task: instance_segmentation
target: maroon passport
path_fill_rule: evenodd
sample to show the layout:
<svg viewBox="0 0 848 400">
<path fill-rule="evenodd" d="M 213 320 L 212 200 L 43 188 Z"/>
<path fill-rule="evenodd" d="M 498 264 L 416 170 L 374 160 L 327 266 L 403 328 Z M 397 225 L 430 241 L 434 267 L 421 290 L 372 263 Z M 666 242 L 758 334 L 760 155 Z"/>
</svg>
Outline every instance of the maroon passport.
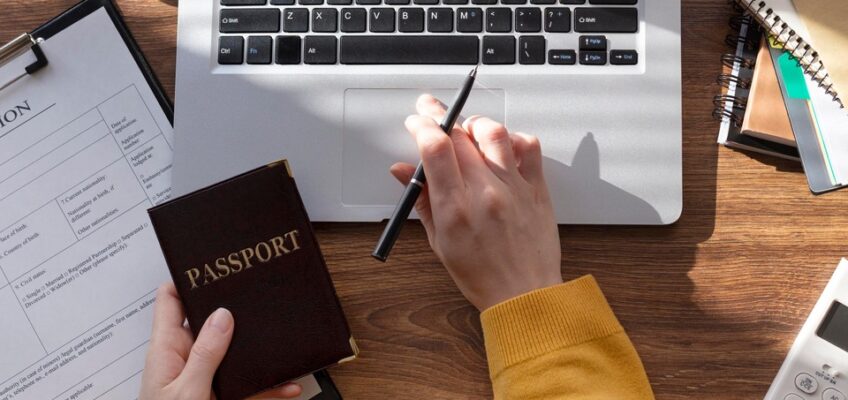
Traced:
<svg viewBox="0 0 848 400">
<path fill-rule="evenodd" d="M 177 289 L 183 301 L 188 321 L 195 337 L 209 315 L 221 306 L 228 309 L 234 314 L 235 326 L 233 341 L 215 376 L 213 389 L 219 400 L 241 399 L 324 368 L 354 359 L 358 352 L 287 162 L 281 161 L 249 172 L 150 209 L 149 214 Z"/>
</svg>

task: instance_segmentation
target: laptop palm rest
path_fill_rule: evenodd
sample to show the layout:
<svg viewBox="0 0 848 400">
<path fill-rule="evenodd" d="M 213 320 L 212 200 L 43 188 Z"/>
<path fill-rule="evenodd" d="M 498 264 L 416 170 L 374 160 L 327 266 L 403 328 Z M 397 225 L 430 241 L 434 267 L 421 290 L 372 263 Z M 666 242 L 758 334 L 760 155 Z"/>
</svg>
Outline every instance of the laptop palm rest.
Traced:
<svg viewBox="0 0 848 400">
<path fill-rule="evenodd" d="M 399 161 L 417 165 L 419 158 L 416 145 L 404 126 L 404 122 L 408 115 L 416 113 L 415 106 L 416 100 L 421 94 L 429 93 L 448 104 L 452 101 L 457 89 L 428 90 L 424 89 L 350 89 L 345 92 L 344 110 L 342 203 L 346 206 L 381 206 L 394 207 L 404 188 L 388 172 L 391 165 Z M 474 89 L 463 111 L 465 117 L 477 114 L 485 115 L 498 121 L 504 121 L 505 92 L 499 89 Z"/>
</svg>

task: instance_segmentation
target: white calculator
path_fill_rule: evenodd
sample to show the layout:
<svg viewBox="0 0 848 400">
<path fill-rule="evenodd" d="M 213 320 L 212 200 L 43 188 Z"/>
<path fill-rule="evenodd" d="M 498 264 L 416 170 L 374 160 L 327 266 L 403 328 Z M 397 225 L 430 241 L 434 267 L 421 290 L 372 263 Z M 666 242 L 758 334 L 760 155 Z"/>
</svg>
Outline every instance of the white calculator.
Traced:
<svg viewBox="0 0 848 400">
<path fill-rule="evenodd" d="M 791 349 L 765 397 L 766 400 L 848 400 L 848 260 L 842 259 L 833 276 L 804 324 Z"/>
</svg>

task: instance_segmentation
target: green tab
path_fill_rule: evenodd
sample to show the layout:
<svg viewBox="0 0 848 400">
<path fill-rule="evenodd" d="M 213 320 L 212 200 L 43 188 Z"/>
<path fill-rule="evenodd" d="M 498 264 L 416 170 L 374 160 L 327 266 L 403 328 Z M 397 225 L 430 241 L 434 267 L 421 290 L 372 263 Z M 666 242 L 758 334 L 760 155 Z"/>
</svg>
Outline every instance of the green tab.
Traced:
<svg viewBox="0 0 848 400">
<path fill-rule="evenodd" d="M 807 90 L 806 78 L 802 68 L 794 57 L 790 56 L 789 53 L 783 53 L 779 59 L 779 63 L 787 93 L 789 98 L 797 99 L 810 100 L 810 95 L 808 89 Z"/>
</svg>

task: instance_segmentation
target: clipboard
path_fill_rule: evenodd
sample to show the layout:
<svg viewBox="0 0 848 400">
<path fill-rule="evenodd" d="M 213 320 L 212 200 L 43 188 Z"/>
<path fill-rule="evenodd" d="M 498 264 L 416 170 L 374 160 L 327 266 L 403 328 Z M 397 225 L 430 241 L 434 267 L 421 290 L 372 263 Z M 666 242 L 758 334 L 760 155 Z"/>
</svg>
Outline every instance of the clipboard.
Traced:
<svg viewBox="0 0 848 400">
<path fill-rule="evenodd" d="M 87 16 L 101 8 L 105 9 L 146 80 L 169 121 L 173 126 L 173 105 L 143 55 L 127 27 L 116 6 L 112 0 L 84 0 L 45 23 L 30 33 L 24 33 L 0 48 L 0 68 L 13 59 L 30 51 L 36 56 L 36 61 L 25 68 L 20 74 L 7 82 L 0 82 L 0 93 L 7 87 L 31 75 L 35 74 L 49 64 L 49 58 L 40 47 L 40 43 L 48 39 Z"/>
<path fill-rule="evenodd" d="M 149 65 L 126 25 L 117 7 L 112 0 L 83 0 L 29 33 L 23 33 L 8 43 L 0 47 L 0 69 L 17 58 L 32 53 L 36 60 L 27 65 L 18 73 L 14 73 L 10 79 L 0 83 L 0 98 L 2 98 L 4 89 L 17 85 L 25 85 L 28 78 L 35 77 L 50 64 L 50 53 L 42 48 L 42 43 L 95 12 L 104 9 L 120 35 L 124 44 L 127 48 L 171 126 L 173 126 L 173 105 Z M 310 400 L 342 400 L 341 395 L 327 372 L 321 371 L 314 373 L 315 379 L 322 392 Z"/>
</svg>

